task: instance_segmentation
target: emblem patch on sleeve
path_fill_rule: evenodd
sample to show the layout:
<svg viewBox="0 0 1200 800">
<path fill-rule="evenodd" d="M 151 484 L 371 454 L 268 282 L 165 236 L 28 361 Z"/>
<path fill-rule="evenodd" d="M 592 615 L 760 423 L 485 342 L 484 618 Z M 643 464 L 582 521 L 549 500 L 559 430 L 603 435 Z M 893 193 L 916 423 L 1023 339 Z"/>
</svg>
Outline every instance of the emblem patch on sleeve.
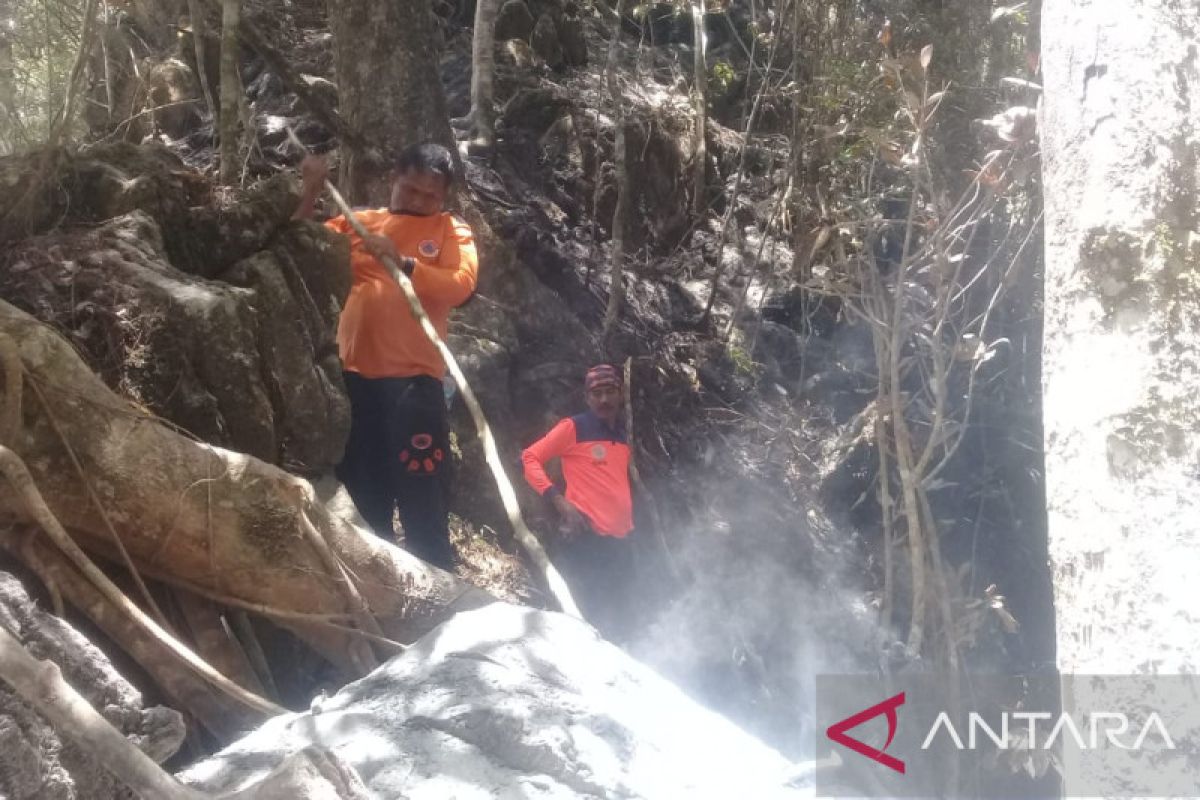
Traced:
<svg viewBox="0 0 1200 800">
<path fill-rule="evenodd" d="M 422 240 L 418 246 L 418 250 L 421 256 L 430 259 L 435 258 L 439 255 L 440 249 L 435 241 L 431 240 Z"/>
</svg>

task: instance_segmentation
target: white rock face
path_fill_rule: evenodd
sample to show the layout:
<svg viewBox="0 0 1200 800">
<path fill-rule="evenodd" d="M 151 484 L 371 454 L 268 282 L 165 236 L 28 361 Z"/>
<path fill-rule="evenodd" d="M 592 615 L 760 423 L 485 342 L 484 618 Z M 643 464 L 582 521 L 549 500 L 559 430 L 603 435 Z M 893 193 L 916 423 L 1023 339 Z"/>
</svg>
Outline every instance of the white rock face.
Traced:
<svg viewBox="0 0 1200 800">
<path fill-rule="evenodd" d="M 330 698 L 315 700 L 311 712 L 278 717 L 216 756 L 190 768 L 180 776 L 187 783 L 213 791 L 239 789 L 260 778 L 286 756 L 312 743 L 323 746 L 356 771 L 376 797 L 416 800 L 472 800 L 557 798 L 753 798 L 757 800 L 812 797 L 811 791 L 785 787 L 791 767 L 780 755 L 684 696 L 678 689 L 597 636 L 590 627 L 563 615 L 498 603 L 456 616 L 384 666 Z"/>
<path fill-rule="evenodd" d="M 1103 673 L 1196 672 L 1200 665 L 1200 615 L 1193 603 L 1200 560 L 1200 236 L 1197 232 L 1200 74 L 1197 67 L 1200 18 L 1193 3 L 1164 0 L 1046 0 L 1043 11 L 1044 106 L 1042 124 L 1046 205 L 1045 416 L 1050 548 L 1056 591 L 1059 666 L 1063 671 Z"/>
</svg>

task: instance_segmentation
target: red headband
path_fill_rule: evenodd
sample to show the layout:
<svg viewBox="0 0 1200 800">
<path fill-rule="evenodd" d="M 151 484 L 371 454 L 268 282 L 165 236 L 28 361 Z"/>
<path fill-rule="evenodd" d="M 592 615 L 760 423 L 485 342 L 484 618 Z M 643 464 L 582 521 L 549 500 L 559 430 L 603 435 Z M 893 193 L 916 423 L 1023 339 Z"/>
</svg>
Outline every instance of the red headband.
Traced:
<svg viewBox="0 0 1200 800">
<path fill-rule="evenodd" d="M 585 390 L 589 391 L 596 387 L 608 384 L 619 386 L 622 384 L 622 379 L 620 374 L 614 366 L 607 364 L 601 364 L 593 367 L 587 372 L 585 379 Z"/>
</svg>

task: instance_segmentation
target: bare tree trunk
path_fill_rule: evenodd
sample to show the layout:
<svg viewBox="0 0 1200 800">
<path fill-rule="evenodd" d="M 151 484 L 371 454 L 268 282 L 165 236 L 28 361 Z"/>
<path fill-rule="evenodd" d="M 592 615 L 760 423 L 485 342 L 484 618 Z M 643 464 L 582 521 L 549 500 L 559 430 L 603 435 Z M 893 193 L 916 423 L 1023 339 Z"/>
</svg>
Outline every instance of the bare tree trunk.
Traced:
<svg viewBox="0 0 1200 800">
<path fill-rule="evenodd" d="M 223 184 L 232 184 L 236 178 L 239 165 L 239 135 L 240 109 L 239 98 L 242 92 L 240 77 L 238 69 L 239 55 L 240 0 L 222 0 L 222 25 L 220 71 L 221 76 L 220 99 L 220 179 Z"/>
<path fill-rule="evenodd" d="M 705 0 L 696 0 L 692 10 L 693 18 L 694 50 L 693 101 L 695 126 L 693 138 L 693 172 L 694 193 L 693 197 L 694 213 L 699 217 L 704 213 L 707 206 L 706 197 L 707 156 L 706 147 L 707 97 L 707 77 L 705 21 L 706 11 Z"/>
<path fill-rule="evenodd" d="M 196 72 L 210 116 L 215 122 L 217 118 L 217 109 L 208 79 L 204 46 L 204 39 L 206 28 L 203 9 L 199 0 L 188 0 L 188 9 L 193 41 L 194 56 L 196 61 Z M 107 71 L 107 55 L 105 61 Z"/>
<path fill-rule="evenodd" d="M 430 140 L 456 151 L 438 70 L 438 35 L 429 0 L 345 0 L 330 4 L 330 23 L 334 38 L 334 64 L 340 92 L 340 111 L 349 125 L 366 143 L 343 148 L 341 181 L 352 203 L 381 204 L 386 201 L 388 161 L 407 145 Z"/>
<path fill-rule="evenodd" d="M 65 94 L 62 106 L 52 123 L 47 139 L 50 148 L 55 148 L 64 139 L 73 119 L 77 99 L 82 91 L 86 65 L 92 49 L 96 26 L 96 15 L 98 0 L 88 0 L 83 11 L 83 22 L 79 47 L 65 86 Z"/>
<path fill-rule="evenodd" d="M 1195 564 L 1200 563 L 1200 474 L 1195 467 L 1200 445 L 1200 296 L 1196 154 L 1200 147 L 1200 74 L 1196 54 L 1200 23 L 1194 5 L 1155 0 L 1116 4 L 1047 0 L 1042 9 L 1043 127 L 1046 262 L 1045 271 L 1044 405 L 1050 553 L 1054 575 L 1058 663 L 1063 672 L 1133 674 L 1152 664 L 1156 673 L 1190 673 L 1200 667 L 1200 626 L 1176 622 L 1194 617 Z"/>
<path fill-rule="evenodd" d="M 99 36 L 101 47 L 102 66 L 105 89 L 106 111 L 107 123 L 111 125 L 116 102 L 116 94 L 113 84 L 112 67 L 110 55 L 108 48 L 108 36 L 106 31 L 102 30 Z M 103 26 L 108 27 L 110 19 L 110 12 L 108 0 L 103 0 L 101 8 Z"/>
<path fill-rule="evenodd" d="M 1147 0 L 1118 4 L 1047 0 L 1042 8 L 1042 142 L 1046 228 L 1044 370 L 1043 375 L 1049 548 L 1054 584 L 1058 667 L 1065 674 L 1194 674 L 1200 665 L 1200 627 L 1195 624 L 1196 563 L 1200 563 L 1200 474 L 1196 467 L 1200 441 L 1200 284 L 1195 280 L 1200 256 L 1196 154 L 1200 147 L 1200 73 L 1196 50 L 1200 27 L 1194 4 Z M 1088 696 L 1089 707 L 1134 708 L 1149 701 L 1112 685 Z M 1063 796 L 1102 794 L 1067 760 Z M 1067 684 L 1063 688 L 1064 711 L 1075 702 Z M 1150 790 L 1118 791 L 1102 795 L 1151 794 Z"/>
<path fill-rule="evenodd" d="M 495 24 L 501 0 L 477 0 L 472 47 L 471 113 L 470 147 L 473 151 L 490 152 L 495 146 L 494 79 Z"/>
<path fill-rule="evenodd" d="M 52 54 L 57 51 L 53 41 L 49 0 L 43 0 L 43 9 L 45 73 L 45 119 L 47 132 L 53 128 L 56 104 L 54 98 L 54 78 Z"/>
<path fill-rule="evenodd" d="M 16 150 L 17 122 L 13 45 L 12 32 L 16 23 L 12 20 L 11 0 L 0 0 L 0 155 L 6 155 Z"/>
<path fill-rule="evenodd" d="M 617 186 L 617 199 L 612 222 L 610 293 L 603 324 L 602 339 L 606 347 L 614 330 L 625 295 L 624 273 L 623 269 L 625 257 L 625 235 L 630 204 L 630 192 L 624 107 L 624 102 L 616 74 L 616 61 L 619 50 L 621 17 L 624 11 L 624 0 L 618 0 L 606 70 L 606 81 L 615 112 L 614 168 Z"/>
</svg>

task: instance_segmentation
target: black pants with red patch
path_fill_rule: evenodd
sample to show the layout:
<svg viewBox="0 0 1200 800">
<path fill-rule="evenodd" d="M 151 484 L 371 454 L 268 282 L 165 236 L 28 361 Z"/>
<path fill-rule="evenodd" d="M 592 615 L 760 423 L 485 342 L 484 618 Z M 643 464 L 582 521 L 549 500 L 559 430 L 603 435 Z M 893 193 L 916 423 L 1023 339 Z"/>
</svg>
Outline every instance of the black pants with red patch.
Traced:
<svg viewBox="0 0 1200 800">
<path fill-rule="evenodd" d="M 393 540 L 393 510 L 398 509 L 406 547 L 414 555 L 440 568 L 454 570 L 454 556 L 448 534 L 448 504 L 451 465 L 448 422 L 442 382 L 428 375 L 405 378 L 365 378 L 353 372 L 343 372 L 351 405 L 351 431 L 343 460 L 336 472 L 365 520 L 379 536 Z"/>
</svg>

